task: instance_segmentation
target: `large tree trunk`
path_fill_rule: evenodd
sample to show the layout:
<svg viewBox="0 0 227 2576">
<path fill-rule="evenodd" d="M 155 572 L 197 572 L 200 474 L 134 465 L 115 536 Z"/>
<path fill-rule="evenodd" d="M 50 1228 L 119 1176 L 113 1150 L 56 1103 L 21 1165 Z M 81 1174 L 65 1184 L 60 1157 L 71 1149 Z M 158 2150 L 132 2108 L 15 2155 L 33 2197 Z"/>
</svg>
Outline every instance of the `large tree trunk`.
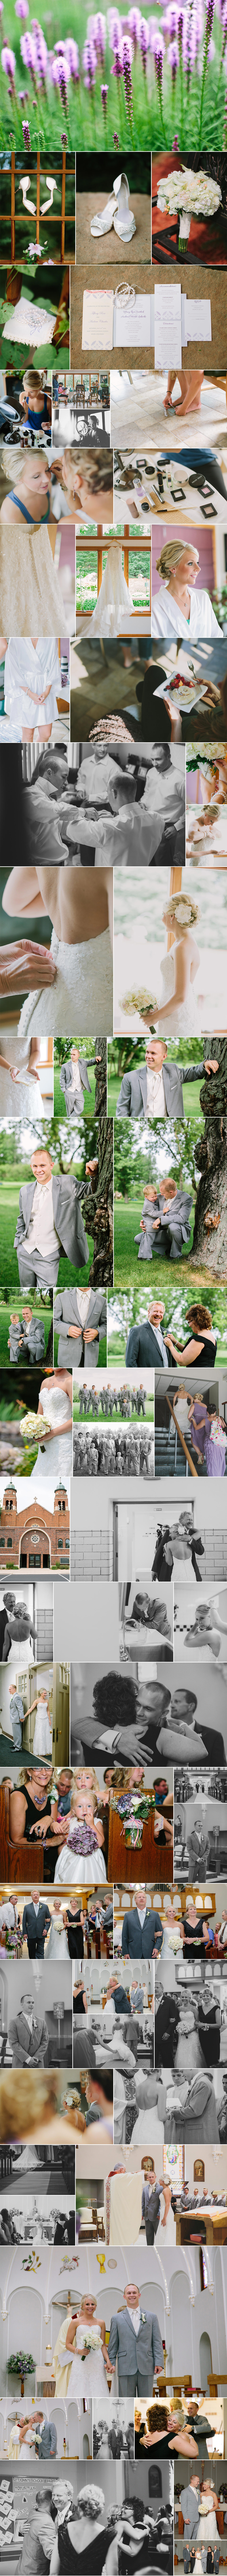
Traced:
<svg viewBox="0 0 227 2576">
<path fill-rule="evenodd" d="M 227 1046 L 225 1038 L 204 1037 L 204 1060 L 218 1058 L 218 1074 L 205 1075 L 200 1094 L 200 1102 L 204 1118 L 204 1132 L 195 1145 L 195 1161 L 201 1172 L 196 1204 L 193 1249 L 190 1266 L 201 1264 L 214 1277 L 226 1278 L 227 1268 Z"/>
<path fill-rule="evenodd" d="M 97 1133 L 98 1175 L 96 1186 L 93 1192 L 92 1221 L 92 1231 L 94 1235 L 94 1253 L 89 1275 L 89 1286 L 113 1285 L 113 1122 L 107 1118 L 106 1109 L 107 1098 L 106 1081 L 106 1038 L 97 1036 L 95 1040 L 95 1052 L 102 1058 L 97 1070 L 95 1104 L 95 1112 L 98 1124 Z M 85 1214 L 89 1230 L 89 1205 L 88 1200 L 85 1204 Z"/>
</svg>

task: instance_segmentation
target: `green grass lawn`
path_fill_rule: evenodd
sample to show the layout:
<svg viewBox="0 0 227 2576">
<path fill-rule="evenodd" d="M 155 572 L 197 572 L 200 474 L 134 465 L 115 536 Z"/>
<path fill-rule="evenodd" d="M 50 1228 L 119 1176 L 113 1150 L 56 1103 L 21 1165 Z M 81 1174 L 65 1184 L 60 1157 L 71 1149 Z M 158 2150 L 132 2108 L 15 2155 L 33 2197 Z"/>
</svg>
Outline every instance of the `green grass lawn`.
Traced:
<svg viewBox="0 0 227 2576">
<path fill-rule="evenodd" d="M 201 1082 L 186 1085 L 184 1097 L 185 1121 L 190 1118 L 200 1133 L 203 1126 L 203 1118 L 200 1106 L 200 1094 Z M 117 1101 L 120 1091 L 120 1077 L 110 1075 L 108 1079 L 108 1096 L 107 1103 L 109 1116 L 115 1119 Z M 175 1121 L 174 1124 L 180 1132 L 181 1121 Z M 139 1121 L 138 1123 L 138 1134 L 139 1132 Z"/>
<path fill-rule="evenodd" d="M 104 1335 L 100 1340 L 97 1366 L 103 1371 L 107 1366 L 107 1337 Z M 58 1347 L 60 1328 L 60 1324 L 54 1333 L 54 1365 L 57 1366 L 58 1362 Z M 76 1352 L 76 1343 L 70 1345 L 72 1354 Z M 72 1356 L 72 1365 L 76 1367 L 77 1363 Z M 82 1380 L 83 1372 L 80 1372 L 80 1383 Z M 81 1273 L 81 1286 L 83 1283 Z M 79 1401 L 78 1403 L 78 1415 L 79 1413 Z M 86 1368 L 85 1370 L 85 1380 L 86 1378 Z M 76 1413 L 74 1418 L 77 1418 Z M 85 1279 L 85 1272 L 83 1276 Z M 96 1369 L 94 1373 L 96 1376 Z M 79 1277 L 78 1282 L 79 1285 Z"/>
<path fill-rule="evenodd" d="M 65 1128 L 69 1137 L 71 1132 L 75 1136 L 75 1121 L 73 1127 L 71 1122 L 67 1118 L 65 1106 L 65 1098 L 60 1088 L 60 1081 L 58 1069 L 54 1068 L 54 1118 L 63 1120 L 65 1124 Z M 89 1081 L 91 1088 L 90 1092 L 84 1091 L 84 1102 L 82 1114 L 88 1119 L 95 1119 L 95 1087 L 96 1089 L 95 1075 L 92 1070 L 89 1073 Z"/>
<path fill-rule="evenodd" d="M 146 1393 L 146 1422 L 154 1423 L 154 1400 L 152 1395 Z M 73 1422 L 80 1420 L 79 1411 L 79 1392 L 73 1399 Z M 111 1417 L 113 1424 L 115 1428 L 122 1418 L 118 1408 L 118 1412 Z M 105 1418 L 102 1414 L 101 1403 L 100 1408 L 99 1418 L 101 1426 L 105 1427 Z M 92 1424 L 92 1418 L 91 1414 L 85 1418 Z M 141 1414 L 138 1418 L 142 1425 L 143 1421 L 143 1417 Z M 128 1379 L 128 1388 L 130 1394 L 130 1379 Z M 135 1414 L 131 1419 L 135 1421 Z"/>
<path fill-rule="evenodd" d="M 153 1253 L 152 1260 L 141 1263 L 138 1258 L 139 1247 L 134 1242 L 135 1233 L 139 1231 L 141 1212 L 141 1200 L 134 1199 L 129 1202 L 125 1201 L 114 1203 L 114 1289 L 135 1284 L 138 1291 L 151 1287 L 154 1296 L 165 1294 L 167 1281 L 169 1279 L 170 1263 L 163 1259 L 159 1259 L 158 1253 Z M 180 1272 L 180 1276 L 185 1275 L 193 1243 L 194 1223 L 194 1210 L 189 1245 L 184 1251 L 184 1256 L 178 1264 L 174 1264 L 175 1276 Z M 170 1271 L 173 1273 L 173 1263 Z"/>
<path fill-rule="evenodd" d="M 1 1195 L 1 1284 L 4 1288 L 9 1283 L 11 1300 L 11 1291 L 18 1290 L 19 1278 L 17 1252 L 14 1248 L 14 1241 L 19 1203 L 19 1178 L 18 1184 L 2 1182 Z M 87 1263 L 80 1269 L 76 1270 L 66 1257 L 62 1254 L 59 1261 L 58 1280 L 58 1288 L 78 1285 L 85 1288 L 89 1283 L 90 1265 L 93 1259 L 93 1238 L 89 1234 L 87 1229 L 87 1236 L 89 1247 L 89 1257 Z"/>
<path fill-rule="evenodd" d="M 10 1353 L 8 1347 L 8 1340 L 10 1317 L 10 1312 L 13 1300 L 11 1298 L 9 1307 L 2 1306 L 0 1312 L 0 1353 L 1 1367 L 11 1367 L 10 1358 Z M 45 1354 L 47 1346 L 51 1321 L 51 1316 L 49 1312 L 44 1314 L 44 1310 L 40 1304 L 40 1308 L 35 1310 L 38 1322 L 40 1316 L 44 1323 L 45 1343 Z M 22 1307 L 26 1300 L 26 1291 L 24 1290 L 23 1294 L 16 1298 L 15 1303 L 20 1316 L 22 1315 Z M 28 1365 L 30 1368 L 30 1361 L 28 1355 Z M 20 1361 L 23 1355 L 20 1352 Z"/>
</svg>

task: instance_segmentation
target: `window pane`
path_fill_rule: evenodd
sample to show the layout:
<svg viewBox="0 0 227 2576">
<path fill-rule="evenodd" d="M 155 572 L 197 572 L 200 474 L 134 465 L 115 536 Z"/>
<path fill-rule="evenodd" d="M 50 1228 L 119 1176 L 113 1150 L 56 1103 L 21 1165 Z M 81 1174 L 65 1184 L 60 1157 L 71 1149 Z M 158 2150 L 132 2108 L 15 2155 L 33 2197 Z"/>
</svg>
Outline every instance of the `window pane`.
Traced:
<svg viewBox="0 0 227 2576">
<path fill-rule="evenodd" d="M 142 550 L 140 555 L 139 549 L 134 552 L 130 546 L 129 551 L 129 590 L 133 604 L 141 610 L 144 608 L 149 609 L 150 599 L 150 553 L 146 553 Z"/>
<path fill-rule="evenodd" d="M 76 604 L 77 614 L 93 612 L 97 601 L 97 552 L 79 551 L 76 546 Z"/>
</svg>

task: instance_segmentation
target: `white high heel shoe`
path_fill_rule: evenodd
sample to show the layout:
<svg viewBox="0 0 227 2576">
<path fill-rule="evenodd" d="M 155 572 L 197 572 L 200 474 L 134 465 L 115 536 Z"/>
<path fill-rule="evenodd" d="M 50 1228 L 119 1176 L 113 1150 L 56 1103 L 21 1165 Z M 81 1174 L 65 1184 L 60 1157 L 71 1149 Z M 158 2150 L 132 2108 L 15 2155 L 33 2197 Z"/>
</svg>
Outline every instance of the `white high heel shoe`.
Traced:
<svg viewBox="0 0 227 2576">
<path fill-rule="evenodd" d="M 115 200 L 113 194 L 107 202 L 103 212 L 94 216 L 91 222 L 90 230 L 93 237 L 99 237 L 109 232 L 113 225 L 113 221 L 115 208 Z"/>
<path fill-rule="evenodd" d="M 22 193 L 23 199 L 23 206 L 29 215 L 33 215 L 36 216 L 36 207 L 31 198 L 29 202 L 29 208 L 27 205 L 27 195 L 30 190 L 30 181 L 29 174 L 19 180 L 19 187 Z"/>
<path fill-rule="evenodd" d="M 53 205 L 53 194 L 54 190 L 57 190 L 57 182 L 53 177 L 46 175 L 46 186 L 49 191 L 49 196 L 40 208 L 41 215 L 48 213 Z"/>
<path fill-rule="evenodd" d="M 136 225 L 134 215 L 129 210 L 129 188 L 126 174 L 123 172 L 113 184 L 115 198 L 117 199 L 117 209 L 115 208 L 113 220 L 113 228 L 120 239 L 127 244 L 132 238 L 136 231 Z"/>
<path fill-rule="evenodd" d="M 102 213 L 93 217 L 90 228 L 92 237 L 97 238 L 106 234 L 113 227 L 119 238 L 127 244 L 132 238 L 136 231 L 135 216 L 129 212 L 129 188 L 126 174 L 124 172 L 113 182 L 113 192 Z"/>
</svg>

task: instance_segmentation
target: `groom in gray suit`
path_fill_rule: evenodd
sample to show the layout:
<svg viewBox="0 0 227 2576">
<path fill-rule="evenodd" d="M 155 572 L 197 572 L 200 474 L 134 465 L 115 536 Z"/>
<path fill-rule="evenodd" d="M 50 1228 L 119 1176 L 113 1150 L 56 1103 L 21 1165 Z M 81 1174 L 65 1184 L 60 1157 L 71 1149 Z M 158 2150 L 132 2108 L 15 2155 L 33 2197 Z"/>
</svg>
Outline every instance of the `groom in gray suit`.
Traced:
<svg viewBox="0 0 227 2576">
<path fill-rule="evenodd" d="M 45 1358 L 45 1332 L 44 1319 L 33 1312 L 31 1306 L 24 1306 L 22 1312 L 22 1320 L 24 1337 L 23 1348 L 23 1357 L 32 1365 L 42 1363 Z"/>
<path fill-rule="evenodd" d="M 124 2291 L 124 2302 L 122 2310 L 111 2319 L 108 2353 L 108 2369 L 110 2363 L 114 2365 L 118 2354 L 118 2396 L 152 2396 L 154 2368 L 158 2376 L 163 2370 L 163 2348 L 157 2314 L 143 2307 L 137 2285 L 129 2283 Z"/>
<path fill-rule="evenodd" d="M 180 1259 L 183 1245 L 190 1241 L 192 1194 L 177 1188 L 176 1184 L 170 1180 L 160 1182 L 159 1192 L 145 1187 L 144 1206 L 139 1230 L 134 1239 L 139 1245 L 138 1259 L 152 1260 L 153 1251 L 157 1249 L 159 1258 L 170 1257 L 171 1261 Z"/>
<path fill-rule="evenodd" d="M 81 1055 L 78 1047 L 72 1044 L 69 1060 L 63 1063 L 60 1070 L 60 1088 L 64 1095 L 66 1111 L 69 1120 L 75 1115 L 78 1119 L 84 1110 L 84 1091 L 87 1090 L 91 1095 L 91 1087 L 89 1083 L 87 1066 L 92 1067 L 101 1063 L 101 1057 L 87 1059 Z"/>
<path fill-rule="evenodd" d="M 54 1300 L 54 1330 L 59 1322 L 61 1323 L 58 1346 L 58 1366 L 67 1368 L 69 1364 L 78 1368 L 84 1365 L 86 1370 L 98 1365 L 99 1339 L 107 1332 L 107 1298 L 102 1289 L 79 1290 L 74 1287 L 58 1293 Z"/>
<path fill-rule="evenodd" d="M 188 1082 L 200 1081 L 204 1075 L 219 1070 L 216 1061 L 206 1060 L 186 1068 L 175 1061 L 167 1063 L 168 1041 L 149 1037 L 145 1052 L 145 1062 L 124 1073 L 116 1109 L 116 1118 L 160 1117 L 184 1120 L 184 1110 L 182 1085 Z"/>
<path fill-rule="evenodd" d="M 91 1192 L 95 1187 L 97 1160 L 86 1164 L 87 1177 L 78 1183 L 74 1175 L 66 1176 L 54 1175 L 52 1154 L 44 1147 L 40 1145 L 31 1156 L 32 1183 L 23 1183 L 19 1196 L 19 1208 L 14 1244 L 17 1250 L 20 1284 L 44 1287 L 57 1284 L 60 1251 L 64 1252 L 75 1268 L 80 1268 L 89 1260 L 89 1248 L 80 1206 L 81 1198 Z"/>
</svg>

